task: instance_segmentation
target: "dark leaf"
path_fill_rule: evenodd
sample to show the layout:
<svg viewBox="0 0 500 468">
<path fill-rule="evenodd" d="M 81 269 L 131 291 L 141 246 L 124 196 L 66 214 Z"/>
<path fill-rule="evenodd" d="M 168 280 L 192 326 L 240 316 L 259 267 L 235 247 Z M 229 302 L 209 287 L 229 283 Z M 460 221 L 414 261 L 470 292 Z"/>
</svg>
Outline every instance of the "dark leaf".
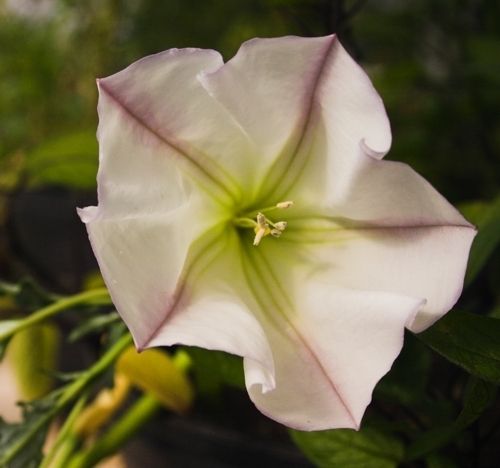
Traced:
<svg viewBox="0 0 500 468">
<path fill-rule="evenodd" d="M 23 421 L 20 423 L 10 424 L 0 419 L 0 467 L 17 468 L 34 468 L 38 467 L 42 458 L 42 449 L 45 439 L 50 418 L 49 415 L 61 391 L 57 390 L 42 399 L 27 403 L 22 403 L 23 411 Z M 22 450 L 15 449 L 28 438 L 30 439 L 29 444 L 24 444 Z M 11 457 L 14 452 L 16 452 L 15 456 Z"/>
<path fill-rule="evenodd" d="M 321 468 L 396 468 L 403 459 L 404 449 L 402 442 L 393 436 L 370 427 L 366 427 L 359 431 L 344 429 L 326 431 L 310 432 L 291 431 L 292 438 L 310 460 Z"/>
<path fill-rule="evenodd" d="M 457 311 L 452 311 L 427 330 L 417 336 L 433 349 L 452 362 L 462 367 L 470 373 L 490 382 L 500 383 L 500 323 L 499 319 Z"/>
<path fill-rule="evenodd" d="M 25 278 L 17 284 L 13 284 L 2 282 L 0 282 L 0 295 L 7 295 L 13 298 L 15 302 L 19 307 L 31 310 L 34 310 L 45 306 L 54 301 L 56 297 L 46 291 L 33 280 L 30 278 Z"/>
<path fill-rule="evenodd" d="M 242 362 L 240 357 L 218 351 L 210 351 L 203 349 L 194 347 L 190 347 L 185 349 L 193 361 L 193 368 L 192 368 L 197 385 L 197 387 L 201 393 L 213 394 L 218 392 L 223 385 L 227 385 L 243 389 L 245 388 Z"/>
<path fill-rule="evenodd" d="M 119 315 L 115 312 L 111 313 L 107 313 L 91 317 L 80 324 L 71 331 L 68 337 L 68 342 L 73 342 L 77 341 L 86 336 L 90 334 L 100 333 L 107 329 L 110 325 L 116 322 L 120 319 Z"/>
<path fill-rule="evenodd" d="M 476 378 L 471 378 L 467 386 L 464 398 L 463 407 L 457 419 L 453 423 L 443 426 L 435 428 L 423 434 L 410 445 L 407 452 L 407 460 L 414 460 L 432 452 L 442 446 L 448 443 L 464 430 L 471 424 L 477 420 L 481 415 L 493 402 L 497 392 L 496 386 L 492 384 Z"/>
<path fill-rule="evenodd" d="M 464 211 L 471 221 L 476 224 L 478 228 L 478 232 L 471 249 L 466 277 L 465 284 L 470 284 L 481 270 L 489 258 L 500 242 L 500 196 L 490 204 L 480 204 L 465 206 Z"/>
</svg>

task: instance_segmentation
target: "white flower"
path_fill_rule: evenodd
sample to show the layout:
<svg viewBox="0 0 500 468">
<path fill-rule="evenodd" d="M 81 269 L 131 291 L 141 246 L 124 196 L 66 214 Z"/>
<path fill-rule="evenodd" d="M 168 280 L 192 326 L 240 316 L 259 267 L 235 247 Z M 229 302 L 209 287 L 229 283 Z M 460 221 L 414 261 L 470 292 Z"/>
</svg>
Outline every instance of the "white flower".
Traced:
<svg viewBox="0 0 500 468">
<path fill-rule="evenodd" d="M 291 427 L 306 430 L 346 427 L 358 428 L 376 382 L 388 371 L 402 346 L 405 326 L 416 333 L 425 329 L 451 308 L 461 293 L 468 252 L 476 230 L 441 196 L 407 165 L 381 159 L 390 147 L 391 132 L 383 104 L 363 70 L 348 56 L 335 36 L 315 38 L 292 37 L 250 40 L 225 65 L 217 51 L 176 48 L 141 60 L 112 76 L 99 80 L 99 206 L 81 209 L 97 259 L 116 307 L 131 330 L 138 348 L 183 343 L 243 355 L 246 385 L 252 401 L 266 415 Z"/>
</svg>

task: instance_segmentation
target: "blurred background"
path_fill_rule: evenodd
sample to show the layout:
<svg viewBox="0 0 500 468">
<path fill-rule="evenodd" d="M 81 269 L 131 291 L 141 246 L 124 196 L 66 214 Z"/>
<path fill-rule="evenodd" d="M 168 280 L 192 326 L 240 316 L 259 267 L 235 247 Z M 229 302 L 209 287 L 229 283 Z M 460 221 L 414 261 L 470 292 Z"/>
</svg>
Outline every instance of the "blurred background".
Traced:
<svg viewBox="0 0 500 468">
<path fill-rule="evenodd" d="M 51 292 L 72 293 L 99 281 L 85 230 L 76 215 L 75 207 L 95 204 L 97 149 L 95 133 L 97 123 L 95 79 L 117 72 L 138 58 L 173 47 L 197 47 L 217 49 L 228 59 L 247 38 L 289 35 L 316 36 L 337 32 L 344 45 L 371 76 L 386 105 L 393 129 L 394 143 L 388 158 L 408 162 L 454 204 L 471 214 L 500 195 L 500 3 L 496 0 L 227 0 L 0 0 L 0 279 L 15 283 L 27 278 Z M 309 466 L 288 440 L 285 431 L 270 424 L 235 392 L 225 396 L 237 400 L 224 416 L 214 400 L 207 404 L 208 421 L 218 420 L 226 430 L 216 442 L 206 442 L 217 451 L 235 443 L 243 453 L 258 455 L 260 460 L 275 460 L 271 466 Z M 499 316 L 499 256 L 497 251 L 464 295 L 463 302 L 471 311 L 494 311 Z M 170 426 L 182 428 L 177 442 L 188 452 L 190 430 L 202 441 L 204 431 L 213 435 L 215 430 L 175 420 Z M 204 465 L 179 464 L 171 466 L 248 466 L 240 463 L 212 464 L 209 457 Z"/>
</svg>

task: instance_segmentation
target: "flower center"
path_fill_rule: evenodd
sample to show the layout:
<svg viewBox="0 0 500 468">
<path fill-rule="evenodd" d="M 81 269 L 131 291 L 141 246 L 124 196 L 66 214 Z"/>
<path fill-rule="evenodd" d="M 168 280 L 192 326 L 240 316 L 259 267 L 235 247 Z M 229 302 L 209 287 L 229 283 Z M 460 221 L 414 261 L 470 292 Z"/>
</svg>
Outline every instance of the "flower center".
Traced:
<svg viewBox="0 0 500 468">
<path fill-rule="evenodd" d="M 280 202 L 273 206 L 257 210 L 254 210 L 240 217 L 234 218 L 233 222 L 235 226 L 243 228 L 249 228 L 254 230 L 255 234 L 253 245 L 257 247 L 263 238 L 269 235 L 278 238 L 280 237 L 287 226 L 287 221 L 280 221 L 274 222 L 264 214 L 277 210 L 289 209 L 293 205 L 293 201 L 283 201 L 285 202 Z"/>
</svg>

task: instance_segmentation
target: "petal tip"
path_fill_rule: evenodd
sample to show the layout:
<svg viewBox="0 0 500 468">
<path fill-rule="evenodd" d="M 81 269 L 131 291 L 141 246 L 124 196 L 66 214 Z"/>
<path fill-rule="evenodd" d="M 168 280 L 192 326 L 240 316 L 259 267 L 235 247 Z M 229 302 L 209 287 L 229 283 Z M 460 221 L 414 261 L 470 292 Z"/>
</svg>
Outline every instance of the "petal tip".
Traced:
<svg viewBox="0 0 500 468">
<path fill-rule="evenodd" d="M 96 218 L 97 214 L 98 207 L 96 206 L 89 206 L 87 207 L 81 208 L 77 207 L 76 210 L 78 215 L 83 223 L 87 224 Z"/>
<path fill-rule="evenodd" d="M 377 148 L 372 144 L 367 142 L 366 138 L 361 139 L 360 144 L 362 151 L 370 157 L 377 160 L 381 160 L 389 151 L 392 143 L 392 139 L 389 135 L 389 140 L 386 147 L 382 148 Z"/>
</svg>

